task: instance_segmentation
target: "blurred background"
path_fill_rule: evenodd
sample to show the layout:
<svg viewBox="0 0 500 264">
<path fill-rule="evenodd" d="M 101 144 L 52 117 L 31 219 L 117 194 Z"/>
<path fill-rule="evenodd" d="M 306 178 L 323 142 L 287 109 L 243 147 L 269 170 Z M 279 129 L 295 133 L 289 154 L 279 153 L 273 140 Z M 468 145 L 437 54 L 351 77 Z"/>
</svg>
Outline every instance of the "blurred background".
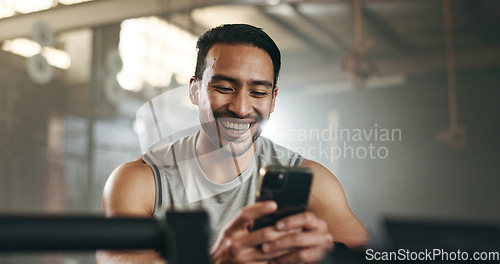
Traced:
<svg viewBox="0 0 500 264">
<path fill-rule="evenodd" d="M 141 138 L 149 128 L 136 117 L 140 108 L 173 88 L 184 89 L 195 68 L 197 37 L 207 29 L 226 23 L 248 23 L 262 28 L 276 41 L 282 52 L 283 67 L 278 83 L 279 89 L 276 110 L 263 134 L 279 143 L 323 164 L 338 177 L 344 188 L 352 210 L 369 230 L 375 220 L 383 216 L 463 222 L 498 222 L 500 218 L 499 136 L 500 132 L 500 0 L 140 0 L 0 0 L 0 214 L 102 214 L 101 197 L 106 178 L 118 164 L 137 158 L 145 148 Z M 93 254 L 34 255 L 1 254 L 0 263 L 94 263 Z M 174 131 L 183 119 L 172 115 L 160 122 Z M 178 105 L 192 110 L 187 99 L 180 94 Z"/>
</svg>

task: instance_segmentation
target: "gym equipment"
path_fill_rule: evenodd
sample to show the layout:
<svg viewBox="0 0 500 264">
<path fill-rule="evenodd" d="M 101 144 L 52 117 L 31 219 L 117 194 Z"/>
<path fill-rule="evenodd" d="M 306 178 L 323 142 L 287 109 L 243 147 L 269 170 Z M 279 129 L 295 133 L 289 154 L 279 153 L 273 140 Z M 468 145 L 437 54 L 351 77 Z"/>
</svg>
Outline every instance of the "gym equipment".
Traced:
<svg viewBox="0 0 500 264">
<path fill-rule="evenodd" d="M 209 226 L 208 215 L 204 212 L 167 212 L 164 217 L 156 218 L 144 218 L 130 217 L 108 218 L 97 216 L 57 216 L 53 215 L 23 216 L 0 216 L 0 252 L 65 251 L 119 250 L 142 249 L 153 249 L 159 252 L 169 263 L 178 264 L 198 263 L 203 264 L 209 264 L 208 249 L 208 236 Z"/>
</svg>

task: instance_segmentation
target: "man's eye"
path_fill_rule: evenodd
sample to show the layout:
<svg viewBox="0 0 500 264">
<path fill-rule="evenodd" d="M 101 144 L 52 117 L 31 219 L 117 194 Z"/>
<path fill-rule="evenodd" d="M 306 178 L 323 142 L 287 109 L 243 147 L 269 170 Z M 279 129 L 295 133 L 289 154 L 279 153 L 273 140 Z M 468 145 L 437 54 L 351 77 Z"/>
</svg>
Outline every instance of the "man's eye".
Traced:
<svg viewBox="0 0 500 264">
<path fill-rule="evenodd" d="M 215 89 L 221 92 L 227 92 L 225 93 L 230 92 L 233 90 L 231 88 L 216 86 L 214 86 Z"/>
<path fill-rule="evenodd" d="M 265 92 L 252 92 L 253 95 L 259 97 L 263 97 L 267 95 L 267 93 Z"/>
</svg>

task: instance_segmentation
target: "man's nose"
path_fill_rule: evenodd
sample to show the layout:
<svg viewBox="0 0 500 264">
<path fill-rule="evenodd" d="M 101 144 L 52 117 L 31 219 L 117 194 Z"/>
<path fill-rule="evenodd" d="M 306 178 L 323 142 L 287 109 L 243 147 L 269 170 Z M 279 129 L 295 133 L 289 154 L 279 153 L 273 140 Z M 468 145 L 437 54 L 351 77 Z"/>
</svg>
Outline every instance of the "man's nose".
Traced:
<svg viewBox="0 0 500 264">
<path fill-rule="evenodd" d="M 251 114 L 252 110 L 251 102 L 251 98 L 243 92 L 238 92 L 232 97 L 231 101 L 228 106 L 228 110 L 236 114 L 237 116 L 241 118 Z"/>
</svg>

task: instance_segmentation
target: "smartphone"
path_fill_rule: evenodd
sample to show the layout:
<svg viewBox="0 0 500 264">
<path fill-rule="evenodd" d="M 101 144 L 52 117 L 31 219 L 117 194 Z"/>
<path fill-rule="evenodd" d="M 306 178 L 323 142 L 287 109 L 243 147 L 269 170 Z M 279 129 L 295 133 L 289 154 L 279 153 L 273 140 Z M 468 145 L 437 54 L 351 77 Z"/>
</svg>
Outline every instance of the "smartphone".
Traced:
<svg viewBox="0 0 500 264">
<path fill-rule="evenodd" d="M 312 173 L 309 168 L 293 167 L 269 166 L 260 170 L 259 186 L 256 195 L 256 201 L 263 201 L 272 200 L 276 202 L 278 206 L 277 211 L 271 214 L 267 215 L 255 220 L 252 230 L 254 230 L 273 225 L 279 220 L 285 217 L 305 211 L 307 204 L 313 177 Z"/>
</svg>

